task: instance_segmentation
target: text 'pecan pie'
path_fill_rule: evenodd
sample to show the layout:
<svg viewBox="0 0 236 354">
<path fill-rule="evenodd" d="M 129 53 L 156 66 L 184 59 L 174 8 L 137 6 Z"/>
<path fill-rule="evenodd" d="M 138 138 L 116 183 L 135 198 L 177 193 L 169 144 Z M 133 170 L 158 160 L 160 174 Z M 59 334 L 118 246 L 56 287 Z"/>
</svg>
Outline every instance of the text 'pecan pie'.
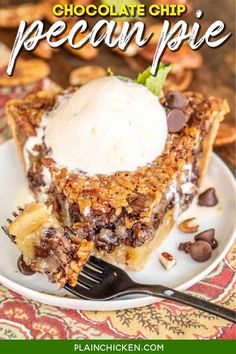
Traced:
<svg viewBox="0 0 236 354">
<path fill-rule="evenodd" d="M 40 271 L 41 258 L 46 261 L 56 260 L 55 270 L 49 269 L 50 279 L 63 286 L 65 281 L 70 282 L 70 275 L 75 276 L 78 272 L 71 273 L 71 262 L 81 261 L 78 251 L 82 241 L 87 240 L 87 250 L 106 260 L 126 265 L 128 269 L 136 271 L 142 269 L 149 255 L 168 235 L 178 215 L 189 206 L 198 189 L 206 170 L 213 143 L 219 125 L 228 111 L 227 101 L 190 92 L 182 94 L 178 92 L 169 92 L 160 99 L 153 94 L 143 85 L 118 77 L 112 76 L 90 82 L 78 90 L 72 89 L 53 96 L 44 91 L 29 96 L 23 100 L 11 100 L 7 106 L 8 120 L 27 176 L 28 182 L 37 202 L 46 204 L 45 211 L 50 214 L 51 222 L 46 221 L 44 233 L 39 237 L 30 263 L 35 271 Z M 17 232 L 9 231 L 17 237 Z M 62 260 L 63 252 L 67 258 Z M 44 256 L 43 247 L 47 250 Z M 66 248 L 67 240 L 70 245 Z M 57 264 L 64 264 L 63 268 Z"/>
</svg>

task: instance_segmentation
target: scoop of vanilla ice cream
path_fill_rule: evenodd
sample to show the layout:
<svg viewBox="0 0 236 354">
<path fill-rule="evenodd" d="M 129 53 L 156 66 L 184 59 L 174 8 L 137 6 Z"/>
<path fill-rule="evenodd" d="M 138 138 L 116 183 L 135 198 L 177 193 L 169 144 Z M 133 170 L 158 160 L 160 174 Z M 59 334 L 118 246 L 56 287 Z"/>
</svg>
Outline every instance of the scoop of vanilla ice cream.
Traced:
<svg viewBox="0 0 236 354">
<path fill-rule="evenodd" d="M 45 144 L 52 149 L 52 156 L 57 163 L 70 169 L 80 169 L 89 175 L 102 174 L 109 174 L 119 171 L 132 171 L 149 163 L 162 153 L 167 137 L 167 129 L 166 114 L 164 109 L 157 98 L 142 85 L 131 82 L 125 82 L 116 77 L 106 77 L 88 83 L 67 98 L 62 99 L 54 110 L 48 114 L 45 132 Z"/>
</svg>

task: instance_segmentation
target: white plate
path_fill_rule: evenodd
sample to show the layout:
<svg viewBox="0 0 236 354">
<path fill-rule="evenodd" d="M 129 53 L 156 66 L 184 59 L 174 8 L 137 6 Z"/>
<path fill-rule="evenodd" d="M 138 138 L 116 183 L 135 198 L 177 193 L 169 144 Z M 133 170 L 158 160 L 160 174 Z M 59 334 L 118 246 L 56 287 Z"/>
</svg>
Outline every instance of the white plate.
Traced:
<svg viewBox="0 0 236 354">
<path fill-rule="evenodd" d="M 192 260 L 189 255 L 177 250 L 179 242 L 184 242 L 193 239 L 192 235 L 182 233 L 175 227 L 160 248 L 151 255 L 145 269 L 138 273 L 130 272 L 131 277 L 135 280 L 145 283 L 160 283 L 174 288 L 183 290 L 198 282 L 208 274 L 221 260 L 229 249 L 233 242 L 235 234 L 235 202 L 236 190 L 234 178 L 226 166 L 214 153 L 211 158 L 206 182 L 203 189 L 209 186 L 215 186 L 220 203 L 214 208 L 199 207 L 194 203 L 190 209 L 182 215 L 181 219 L 195 216 L 199 219 L 200 231 L 214 227 L 219 244 L 218 248 L 214 250 L 211 259 L 204 263 L 198 263 Z M 133 296 L 128 298 L 105 302 L 81 300 L 77 298 L 62 297 L 65 291 L 58 292 L 53 284 L 48 283 L 46 277 L 41 275 L 23 276 L 17 269 L 16 263 L 19 253 L 14 244 L 1 232 L 0 243 L 0 282 L 9 288 L 31 299 L 52 305 L 74 309 L 93 310 L 113 310 L 138 307 L 157 302 L 156 298 L 145 296 Z M 0 146 L 0 225 L 4 224 L 14 208 L 14 200 L 20 188 L 24 182 L 24 179 L 13 142 L 10 141 Z M 159 254 L 163 251 L 168 251 L 176 257 L 177 265 L 167 272 L 159 263 Z"/>
</svg>

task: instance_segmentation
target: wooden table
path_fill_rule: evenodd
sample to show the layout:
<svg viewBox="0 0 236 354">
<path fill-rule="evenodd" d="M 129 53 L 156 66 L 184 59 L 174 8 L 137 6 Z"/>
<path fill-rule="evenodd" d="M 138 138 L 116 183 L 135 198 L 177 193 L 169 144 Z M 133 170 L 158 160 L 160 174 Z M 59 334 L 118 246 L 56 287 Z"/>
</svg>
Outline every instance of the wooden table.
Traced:
<svg viewBox="0 0 236 354">
<path fill-rule="evenodd" d="M 200 49 L 204 57 L 204 64 L 194 75 L 194 80 L 189 88 L 206 94 L 218 96 L 227 99 L 231 108 L 231 112 L 226 117 L 226 121 L 233 125 L 235 122 L 235 93 L 234 89 L 235 73 L 235 59 L 234 36 L 232 36 L 225 45 L 217 49 L 212 49 L 205 46 Z M 234 4 L 233 0 L 215 1 L 210 1 L 198 0 L 195 9 L 200 8 L 204 11 L 205 15 L 201 21 L 203 32 L 214 20 L 221 19 L 226 23 L 227 31 L 235 34 L 234 17 Z M 124 59 L 105 47 L 101 47 L 98 58 L 89 63 L 103 66 L 104 68 L 111 67 L 114 72 L 123 75 L 134 77 L 137 73 L 145 68 L 148 64 L 139 58 L 131 59 Z M 59 50 L 49 62 L 51 69 L 51 78 L 65 88 L 69 85 L 68 78 L 70 73 L 73 69 L 84 65 L 88 63 L 73 55 L 64 49 Z M 231 144 L 215 150 L 227 163 L 232 170 L 235 171 L 235 144 Z M 0 40 L 11 47 L 13 43 L 16 33 L 16 29 L 0 29 Z M 22 51 L 22 57 L 28 58 L 33 57 L 33 54 Z M 194 10 L 193 13 L 189 18 L 190 24 L 193 17 L 194 19 Z"/>
</svg>

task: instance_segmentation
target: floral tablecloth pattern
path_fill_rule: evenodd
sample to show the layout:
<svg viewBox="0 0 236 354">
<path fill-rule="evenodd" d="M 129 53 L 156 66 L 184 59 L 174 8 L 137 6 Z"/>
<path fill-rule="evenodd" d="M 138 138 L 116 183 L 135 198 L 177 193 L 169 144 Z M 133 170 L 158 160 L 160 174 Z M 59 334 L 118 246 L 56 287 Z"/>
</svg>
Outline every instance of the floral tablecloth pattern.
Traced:
<svg viewBox="0 0 236 354">
<path fill-rule="evenodd" d="M 0 339 L 7 339 L 94 339 L 98 338 L 107 339 L 228 339 L 236 339 L 236 326 L 224 320 L 195 309 L 169 301 L 162 301 L 142 308 L 106 312 L 78 311 L 49 306 L 27 299 L 0 285 Z M 231 308 L 236 308 L 236 284 L 235 280 L 236 258 L 236 243 L 226 257 L 214 270 L 209 276 L 189 289 L 188 292 Z"/>
</svg>

